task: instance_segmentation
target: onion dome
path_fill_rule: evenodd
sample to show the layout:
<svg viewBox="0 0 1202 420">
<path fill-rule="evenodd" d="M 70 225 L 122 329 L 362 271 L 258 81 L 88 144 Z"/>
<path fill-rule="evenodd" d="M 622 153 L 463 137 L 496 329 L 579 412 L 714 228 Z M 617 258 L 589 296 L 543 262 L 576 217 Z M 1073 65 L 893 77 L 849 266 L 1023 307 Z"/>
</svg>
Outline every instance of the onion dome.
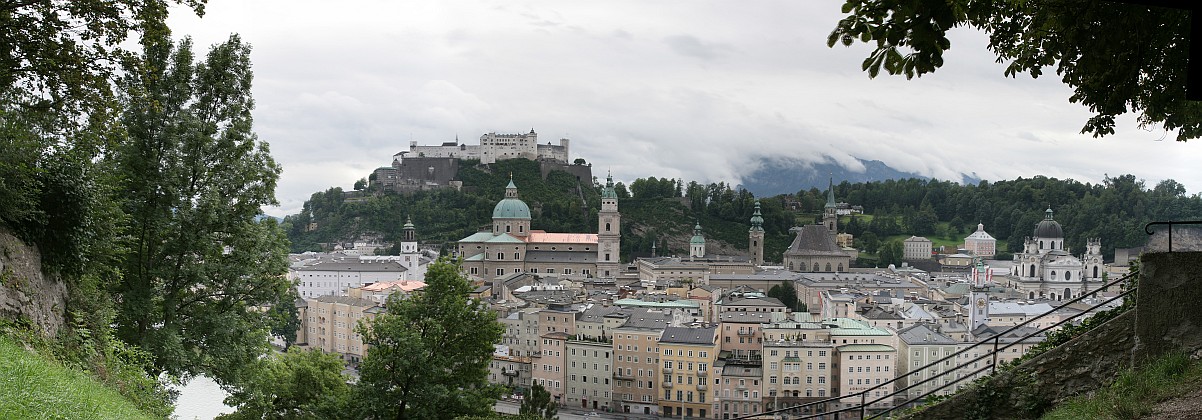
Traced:
<svg viewBox="0 0 1202 420">
<path fill-rule="evenodd" d="M 753 215 L 750 220 L 751 224 L 750 231 L 763 231 L 762 224 L 763 224 L 763 220 L 760 209 L 760 202 L 757 200 L 755 203 L 755 209 Z"/>
<path fill-rule="evenodd" d="M 517 188 L 511 178 L 509 183 L 506 188 L 505 198 L 499 202 L 494 208 L 493 215 L 493 219 L 523 219 L 527 220 L 531 219 L 531 214 L 528 205 L 518 198 L 517 193 Z"/>
</svg>

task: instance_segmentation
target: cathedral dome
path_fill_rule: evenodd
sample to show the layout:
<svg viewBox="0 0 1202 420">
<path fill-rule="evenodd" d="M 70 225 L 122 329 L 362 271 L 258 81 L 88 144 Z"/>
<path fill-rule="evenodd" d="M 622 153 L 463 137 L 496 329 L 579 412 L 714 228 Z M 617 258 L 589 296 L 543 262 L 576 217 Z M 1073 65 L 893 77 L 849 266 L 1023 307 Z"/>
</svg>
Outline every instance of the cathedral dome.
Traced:
<svg viewBox="0 0 1202 420">
<path fill-rule="evenodd" d="M 505 198 L 499 202 L 494 208 L 493 219 L 518 219 L 531 220 L 531 215 L 530 210 L 526 203 L 518 198 L 517 189 L 516 185 L 513 183 L 511 174 L 511 179 L 506 187 Z"/>
<path fill-rule="evenodd" d="M 1033 237 L 1038 238 L 1064 238 L 1062 227 L 1058 222 L 1054 221 L 1052 215 L 1054 214 L 1050 208 L 1046 210 L 1045 219 L 1037 224 L 1035 228 Z"/>
<path fill-rule="evenodd" d="M 505 198 L 499 202 L 494 208 L 493 215 L 493 219 L 531 219 L 530 210 L 527 204 L 522 200 L 515 198 Z"/>
</svg>

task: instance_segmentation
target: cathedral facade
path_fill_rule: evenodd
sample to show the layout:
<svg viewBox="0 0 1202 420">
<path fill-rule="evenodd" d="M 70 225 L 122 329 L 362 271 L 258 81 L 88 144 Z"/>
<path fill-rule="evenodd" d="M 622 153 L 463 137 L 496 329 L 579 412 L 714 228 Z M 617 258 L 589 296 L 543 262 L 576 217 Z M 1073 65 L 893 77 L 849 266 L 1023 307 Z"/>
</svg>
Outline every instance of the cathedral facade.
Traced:
<svg viewBox="0 0 1202 420">
<path fill-rule="evenodd" d="M 554 233 L 530 229 L 531 213 L 527 204 L 519 198 L 517 186 L 511 180 L 507 186 L 505 196 L 494 208 L 490 230 L 478 232 L 458 241 L 457 252 L 463 260 L 462 269 L 471 278 L 492 282 L 497 278 L 518 273 L 533 273 L 575 278 L 613 278 L 619 273 L 620 227 L 621 216 L 617 209 L 617 198 L 611 175 L 602 191 L 602 206 L 598 216 L 598 233 Z"/>
<path fill-rule="evenodd" d="M 1045 213 L 1045 218 L 1036 225 L 1032 236 L 1025 239 L 1023 251 L 1014 255 L 1014 266 L 1011 273 L 1011 286 L 1020 291 L 1027 293 L 1028 298 L 1048 298 L 1054 300 L 1066 300 L 1097 289 L 1104 283 L 1102 277 L 1104 273 L 1100 239 L 1096 238 L 1088 239 L 1086 252 L 1079 257 L 1072 255 L 1065 246 L 1063 227 L 1053 219 L 1053 211 L 1049 208 Z"/>
</svg>

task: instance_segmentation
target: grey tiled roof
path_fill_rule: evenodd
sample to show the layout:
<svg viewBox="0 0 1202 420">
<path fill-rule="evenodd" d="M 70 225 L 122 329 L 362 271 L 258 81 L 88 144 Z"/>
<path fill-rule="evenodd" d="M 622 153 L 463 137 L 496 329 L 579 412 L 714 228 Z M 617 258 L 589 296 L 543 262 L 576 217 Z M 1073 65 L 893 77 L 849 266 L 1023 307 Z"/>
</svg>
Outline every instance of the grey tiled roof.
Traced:
<svg viewBox="0 0 1202 420">
<path fill-rule="evenodd" d="M 660 339 L 660 343 L 693 344 L 701 344 L 708 345 L 713 344 L 716 339 L 716 331 L 717 327 L 693 328 L 677 327 L 666 327 Z"/>
<path fill-rule="evenodd" d="M 794 228 L 797 234 L 794 240 L 786 251 L 785 255 L 812 256 L 848 256 L 836 243 L 835 236 L 824 225 L 807 225 L 800 227 Z"/>
</svg>

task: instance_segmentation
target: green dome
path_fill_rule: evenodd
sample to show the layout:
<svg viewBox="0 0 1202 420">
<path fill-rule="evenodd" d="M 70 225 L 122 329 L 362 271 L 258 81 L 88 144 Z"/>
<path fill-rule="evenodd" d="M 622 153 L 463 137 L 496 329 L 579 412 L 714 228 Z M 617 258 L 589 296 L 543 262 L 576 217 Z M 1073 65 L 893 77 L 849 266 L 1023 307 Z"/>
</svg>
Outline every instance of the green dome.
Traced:
<svg viewBox="0 0 1202 420">
<path fill-rule="evenodd" d="M 701 233 L 701 228 L 699 224 L 696 224 L 694 228 L 694 236 L 690 240 L 690 244 L 704 244 L 705 242 L 704 238 Z"/>
<path fill-rule="evenodd" d="M 498 203 L 494 208 L 493 215 L 493 219 L 531 219 L 530 209 L 524 201 L 516 198 L 505 198 Z"/>
</svg>

